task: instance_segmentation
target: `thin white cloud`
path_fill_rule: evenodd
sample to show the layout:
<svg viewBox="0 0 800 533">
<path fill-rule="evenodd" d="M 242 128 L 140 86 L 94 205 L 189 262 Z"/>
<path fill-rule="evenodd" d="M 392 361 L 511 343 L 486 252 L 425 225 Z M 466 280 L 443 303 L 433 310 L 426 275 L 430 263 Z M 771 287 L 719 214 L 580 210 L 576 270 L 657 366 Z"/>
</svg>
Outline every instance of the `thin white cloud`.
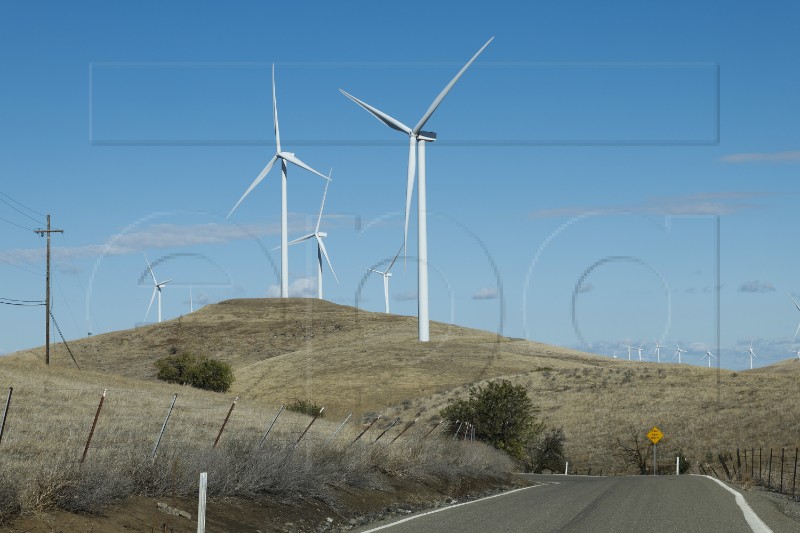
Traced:
<svg viewBox="0 0 800 533">
<path fill-rule="evenodd" d="M 800 149 L 794 151 L 772 152 L 763 152 L 741 153 L 731 154 L 721 157 L 720 161 L 725 163 L 736 164 L 759 162 L 775 163 L 790 162 L 796 162 L 800 161 Z"/>
<path fill-rule="evenodd" d="M 289 283 L 289 297 L 294 298 L 313 298 L 317 296 L 317 282 L 315 278 L 298 278 Z M 280 285 L 271 285 L 267 291 L 267 298 L 280 298 Z"/>
<path fill-rule="evenodd" d="M 584 294 L 592 291 L 594 288 L 593 284 L 589 283 L 584 283 L 578 288 L 577 292 L 580 294 Z"/>
<path fill-rule="evenodd" d="M 744 210 L 764 207 L 755 200 L 765 198 L 769 193 L 757 192 L 721 191 L 720 192 L 700 193 L 679 196 L 657 197 L 648 198 L 640 205 L 624 205 L 605 207 L 577 206 L 566 207 L 538 210 L 531 213 L 531 218 L 566 218 L 587 215 L 613 215 L 637 213 L 651 215 L 694 216 L 701 215 L 728 215 Z"/>
<path fill-rule="evenodd" d="M 478 290 L 472 297 L 475 300 L 490 300 L 498 298 L 498 293 L 497 288 L 485 287 Z"/>
<path fill-rule="evenodd" d="M 776 290 L 771 283 L 762 282 L 757 280 L 743 282 L 738 289 L 738 292 L 747 293 L 764 293 L 773 292 Z"/>
<path fill-rule="evenodd" d="M 396 294 L 393 299 L 397 301 L 411 301 L 417 299 L 417 291 L 410 291 Z"/>
</svg>

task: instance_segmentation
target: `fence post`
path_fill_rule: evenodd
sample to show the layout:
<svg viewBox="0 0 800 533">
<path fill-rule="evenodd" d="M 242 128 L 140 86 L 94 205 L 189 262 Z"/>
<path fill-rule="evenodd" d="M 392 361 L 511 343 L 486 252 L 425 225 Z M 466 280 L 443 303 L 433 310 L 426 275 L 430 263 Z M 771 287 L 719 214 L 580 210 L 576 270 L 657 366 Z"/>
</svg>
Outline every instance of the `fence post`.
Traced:
<svg viewBox="0 0 800 533">
<path fill-rule="evenodd" d="M 302 433 L 295 444 L 294 443 L 293 449 L 297 447 L 297 446 L 305 435 L 316 420 L 321 415 L 324 410 L 324 406 L 322 407 L 321 407 L 319 411 L 312 419 L 308 425 Z"/>
<path fill-rule="evenodd" d="M 13 391 L 13 387 L 9 387 L 8 392 L 7 399 L 0 424 L 0 443 L 2 442 L 2 438 L 9 408 Z"/>
<path fill-rule="evenodd" d="M 229 410 L 224 420 L 216 438 L 212 447 L 212 449 L 217 447 L 219 441 L 229 419 L 233 411 L 238 400 L 238 397 L 235 397 Z"/>
<path fill-rule="evenodd" d="M 752 447 L 751 450 L 751 479 L 755 479 L 754 472 L 754 457 L 755 459 L 754 447 Z"/>
<path fill-rule="evenodd" d="M 259 448 L 262 448 L 265 441 L 267 437 L 277 420 L 280 415 L 283 411 L 285 406 L 283 405 L 282 404 L 278 412 L 275 416 L 262 438 L 259 444 Z"/>
<path fill-rule="evenodd" d="M 161 440 L 165 432 L 166 427 L 172 411 L 176 402 L 177 396 L 177 392 L 173 396 L 171 403 L 159 434 L 156 441 L 150 458 L 154 460 Z"/>
<path fill-rule="evenodd" d="M 330 437 L 329 437 L 325 443 L 326 446 L 350 419 L 352 415 L 352 412 L 347 415 L 347 416 L 345 420 L 340 424 Z"/>
<path fill-rule="evenodd" d="M 744 455 L 744 470 L 742 471 L 745 477 L 747 476 L 747 452 L 746 448 L 743 449 Z"/>
<path fill-rule="evenodd" d="M 781 458 L 780 479 L 780 484 L 779 493 L 783 494 L 783 483 L 784 461 L 784 454 L 785 450 L 783 447 L 781 450 Z"/>
<path fill-rule="evenodd" d="M 680 456 L 677 456 L 676 459 L 676 475 L 680 475 Z"/>
<path fill-rule="evenodd" d="M 382 417 L 382 415 L 378 415 L 355 439 L 351 442 L 350 446 L 352 446 L 357 441 Z"/>
<path fill-rule="evenodd" d="M 197 515 L 198 520 L 197 525 L 197 533 L 205 533 L 206 498 L 207 492 L 207 473 L 205 472 L 200 473 L 199 487 L 198 510 Z"/>
<path fill-rule="evenodd" d="M 374 444 L 385 434 L 397 424 L 400 420 L 400 418 L 396 418 L 373 442 L 372 444 Z"/>
<path fill-rule="evenodd" d="M 568 471 L 569 463 L 567 460 L 565 463 L 565 470 L 564 475 L 568 475 Z"/>
<path fill-rule="evenodd" d="M 90 444 L 96 427 L 97 421 L 105 399 L 107 394 L 107 389 L 104 389 L 93 421 L 87 441 L 84 449 L 80 463 L 83 464 L 87 455 Z"/>
<path fill-rule="evenodd" d="M 762 448 L 759 448 L 759 481 L 763 483 L 762 463 Z"/>
<path fill-rule="evenodd" d="M 417 422 L 419 418 L 418 418 L 413 421 L 408 423 L 404 429 L 393 439 L 390 442 L 390 444 L 397 440 L 400 436 L 401 436 L 412 426 Z"/>
<path fill-rule="evenodd" d="M 432 432 L 442 424 L 445 420 L 443 419 L 432 428 L 424 435 L 422 440 L 426 439 Z"/>
<path fill-rule="evenodd" d="M 457 438 L 458 433 L 460 432 L 460 429 L 463 424 L 464 423 L 457 420 L 458 425 L 453 437 L 454 442 Z"/>
<path fill-rule="evenodd" d="M 796 448 L 794 466 L 793 474 L 792 491 L 792 497 L 794 500 L 795 494 L 795 489 L 797 468 L 798 452 L 798 448 Z"/>
<path fill-rule="evenodd" d="M 739 471 L 740 473 L 741 471 L 741 461 L 740 450 L 737 446 L 737 475 Z M 746 463 L 746 458 L 745 460 L 745 465 Z"/>
<path fill-rule="evenodd" d="M 728 481 L 731 481 L 731 476 L 730 471 L 726 463 L 725 458 L 723 454 L 718 454 L 718 457 L 720 461 L 727 478 Z"/>
<path fill-rule="evenodd" d="M 774 449 L 770 448 L 770 455 L 768 463 L 768 488 L 772 489 L 771 484 L 771 479 L 773 459 L 773 450 Z"/>
</svg>

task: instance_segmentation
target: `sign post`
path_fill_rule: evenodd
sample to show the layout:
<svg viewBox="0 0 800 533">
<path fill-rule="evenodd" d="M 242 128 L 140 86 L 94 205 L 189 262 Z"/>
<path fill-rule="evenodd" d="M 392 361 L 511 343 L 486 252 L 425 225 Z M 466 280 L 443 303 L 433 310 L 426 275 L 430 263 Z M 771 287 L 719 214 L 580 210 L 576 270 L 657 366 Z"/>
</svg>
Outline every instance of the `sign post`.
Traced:
<svg viewBox="0 0 800 533">
<path fill-rule="evenodd" d="M 654 426 L 647 434 L 648 439 L 653 443 L 653 475 L 657 475 L 656 449 L 658 443 L 664 435 L 658 427 Z"/>
</svg>

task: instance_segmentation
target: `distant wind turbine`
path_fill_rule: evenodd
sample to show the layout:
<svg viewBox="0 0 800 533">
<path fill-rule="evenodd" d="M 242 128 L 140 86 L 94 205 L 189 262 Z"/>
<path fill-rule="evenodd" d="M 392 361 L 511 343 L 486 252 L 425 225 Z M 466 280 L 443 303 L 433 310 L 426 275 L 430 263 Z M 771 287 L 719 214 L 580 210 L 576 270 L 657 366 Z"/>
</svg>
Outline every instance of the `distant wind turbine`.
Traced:
<svg viewBox="0 0 800 533">
<path fill-rule="evenodd" d="M 798 358 L 800 358 L 800 349 L 792 349 L 788 350 L 790 351 L 797 354 Z"/>
<path fill-rule="evenodd" d="M 404 249 L 407 242 L 409 215 L 415 177 L 416 166 L 419 166 L 418 199 L 418 329 L 419 341 L 424 342 L 429 341 L 428 276 L 426 186 L 425 143 L 435 141 L 437 137 L 435 133 L 421 130 L 456 83 L 468 68 L 478 57 L 494 38 L 493 36 L 480 48 L 439 94 L 413 129 L 379 110 L 340 89 L 341 93 L 391 128 L 409 135 L 409 149 L 404 238 Z"/>
<path fill-rule="evenodd" d="M 376 269 L 371 268 L 367 268 L 366 270 L 379 274 L 383 277 L 384 292 L 385 300 L 385 313 L 388 314 L 390 313 L 389 295 L 389 278 L 393 275 L 390 271 L 392 267 L 395 263 L 398 257 L 400 252 L 404 248 L 401 246 L 397 253 L 385 271 L 380 271 Z"/>
<path fill-rule="evenodd" d="M 644 360 L 642 358 L 643 344 L 642 344 L 637 348 L 635 348 L 638 353 L 639 361 L 640 361 Z"/>
<path fill-rule="evenodd" d="M 281 262 L 281 298 L 288 298 L 288 290 L 289 284 L 288 277 L 289 273 L 288 266 L 288 221 L 287 198 L 287 162 L 291 163 L 330 181 L 330 178 L 320 173 L 301 161 L 291 152 L 281 151 L 278 116 L 276 100 L 275 71 L 273 63 L 272 70 L 273 110 L 274 128 L 276 144 L 276 153 L 227 215 L 228 219 L 245 198 L 266 176 L 277 161 L 281 161 Z"/>
<path fill-rule="evenodd" d="M 162 288 L 173 279 L 169 279 L 161 282 L 157 281 L 151 265 L 145 254 L 146 262 L 154 284 L 154 287 L 150 302 L 148 306 L 144 321 L 146 321 L 157 293 L 158 297 L 158 322 L 162 322 Z"/>
<path fill-rule="evenodd" d="M 292 245 L 314 238 L 317 243 L 317 259 L 318 267 L 317 271 L 318 287 L 318 298 L 322 300 L 323 296 L 322 274 L 323 270 L 322 258 L 325 259 L 337 283 L 338 279 L 333 268 L 323 241 L 323 237 L 327 237 L 327 233 L 319 231 L 323 211 L 328 188 L 330 180 L 326 182 L 320 210 L 314 232 L 296 239 L 287 244 Z"/>
<path fill-rule="evenodd" d="M 789 293 L 789 296 L 792 300 L 799 312 L 800 310 L 800 305 Z M 800 331 L 800 323 L 799 323 L 794 336 L 794 339 L 796 339 L 798 334 Z"/>
<path fill-rule="evenodd" d="M 631 350 L 635 348 L 634 347 L 630 345 L 623 345 L 623 347 L 627 348 L 628 352 L 628 360 L 631 361 Z"/>
<path fill-rule="evenodd" d="M 753 367 L 753 359 L 758 357 L 754 354 L 753 346 L 753 342 L 751 339 L 751 343 L 749 349 L 748 347 L 748 351 L 750 362 L 750 368 L 752 371 Z"/>
<path fill-rule="evenodd" d="M 654 354 L 656 355 L 657 361 L 659 364 L 660 362 L 660 348 L 664 347 L 657 342 L 656 342 Z"/>
<path fill-rule="evenodd" d="M 681 358 L 683 353 L 686 353 L 686 350 L 681 349 L 679 345 L 676 345 L 677 349 L 674 355 L 673 354 L 673 359 L 678 358 L 678 364 L 682 363 L 682 362 Z"/>
<path fill-rule="evenodd" d="M 716 356 L 711 353 L 710 350 L 707 350 L 705 355 L 701 356 L 704 358 L 707 358 L 708 360 L 708 367 L 711 368 L 711 360 L 712 358 L 716 359 Z"/>
</svg>

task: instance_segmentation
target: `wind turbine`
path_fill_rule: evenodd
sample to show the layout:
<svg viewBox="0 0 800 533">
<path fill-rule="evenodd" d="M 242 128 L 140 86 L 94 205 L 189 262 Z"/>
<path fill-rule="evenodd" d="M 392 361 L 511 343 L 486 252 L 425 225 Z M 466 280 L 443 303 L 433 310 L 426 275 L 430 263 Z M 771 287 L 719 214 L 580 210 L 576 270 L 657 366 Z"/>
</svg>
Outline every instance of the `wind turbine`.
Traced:
<svg viewBox="0 0 800 533">
<path fill-rule="evenodd" d="M 154 287 L 150 302 L 148 306 L 144 321 L 146 321 L 157 293 L 158 297 L 158 322 L 162 322 L 162 288 L 173 279 L 169 279 L 158 283 L 151 265 L 145 254 L 145 256 L 148 268 L 154 283 Z"/>
<path fill-rule="evenodd" d="M 654 354 L 655 354 L 657 358 L 657 362 L 660 363 L 660 348 L 664 347 L 657 342 L 656 342 Z"/>
<path fill-rule="evenodd" d="M 708 358 L 708 367 L 711 368 L 711 358 L 715 358 L 716 360 L 716 356 L 711 353 L 710 350 L 707 350 L 705 355 L 704 355 L 701 357 Z"/>
<path fill-rule="evenodd" d="M 677 349 L 674 355 L 673 354 L 673 359 L 678 358 L 678 363 L 681 364 L 682 362 L 681 358 L 683 353 L 686 353 L 686 350 L 681 349 L 679 345 L 676 344 Z"/>
<path fill-rule="evenodd" d="M 322 259 L 324 257 L 337 283 L 339 283 L 325 247 L 323 240 L 324 237 L 327 237 L 327 233 L 319 231 L 323 211 L 329 183 L 330 183 L 330 177 L 326 182 L 320 210 L 314 232 L 296 239 L 288 243 L 288 245 L 296 244 L 315 237 L 317 243 L 318 275 L 318 298 L 323 299 L 322 273 L 323 269 Z"/>
<path fill-rule="evenodd" d="M 792 300 L 799 312 L 800 310 L 800 305 L 789 293 L 789 296 Z M 796 339 L 798 334 L 800 331 L 800 323 L 799 323 L 795 333 L 794 338 Z"/>
<path fill-rule="evenodd" d="M 418 199 L 418 332 L 421 343 L 429 341 L 427 228 L 425 143 L 436 141 L 436 133 L 421 130 L 443 100 L 467 69 L 478 57 L 495 37 L 491 37 L 473 56 L 439 94 L 414 128 L 410 128 L 401 122 L 340 89 L 342 94 L 374 116 L 389 127 L 408 135 L 409 139 L 409 148 L 404 237 L 403 245 L 405 249 L 407 242 L 408 225 L 415 175 L 415 166 L 419 166 Z"/>
<path fill-rule="evenodd" d="M 628 352 L 628 360 L 631 361 L 631 350 L 635 348 L 634 347 L 629 345 L 623 345 L 623 347 L 627 348 Z"/>
<path fill-rule="evenodd" d="M 792 349 L 788 351 L 790 351 L 797 354 L 798 358 L 800 358 L 800 349 Z"/>
<path fill-rule="evenodd" d="M 404 250 L 402 245 L 401 247 L 385 271 L 381 271 L 371 268 L 367 268 L 366 270 L 382 275 L 383 279 L 385 302 L 385 313 L 388 314 L 390 313 L 389 299 L 389 279 L 392 275 L 390 271 L 392 267 L 396 261 L 399 255 L 400 251 Z"/>
<path fill-rule="evenodd" d="M 753 359 L 758 357 L 754 354 L 753 346 L 753 342 L 751 339 L 751 343 L 749 348 L 748 349 L 749 356 L 750 360 L 750 368 L 752 371 L 753 367 Z"/>
<path fill-rule="evenodd" d="M 639 361 L 642 361 L 642 357 L 643 345 L 642 343 L 638 348 L 635 348 L 636 352 L 637 350 L 638 352 Z"/>
<path fill-rule="evenodd" d="M 277 161 L 281 161 L 281 292 L 281 298 L 288 298 L 288 277 L 289 273 L 288 266 L 288 222 L 287 199 L 287 162 L 291 163 L 330 181 L 330 178 L 320 173 L 301 161 L 291 152 L 285 152 L 281 150 L 278 117 L 276 100 L 275 71 L 273 63 L 272 70 L 273 107 L 274 128 L 276 144 L 276 153 L 252 183 L 225 218 L 229 218 L 245 198 L 266 176 Z"/>
</svg>

